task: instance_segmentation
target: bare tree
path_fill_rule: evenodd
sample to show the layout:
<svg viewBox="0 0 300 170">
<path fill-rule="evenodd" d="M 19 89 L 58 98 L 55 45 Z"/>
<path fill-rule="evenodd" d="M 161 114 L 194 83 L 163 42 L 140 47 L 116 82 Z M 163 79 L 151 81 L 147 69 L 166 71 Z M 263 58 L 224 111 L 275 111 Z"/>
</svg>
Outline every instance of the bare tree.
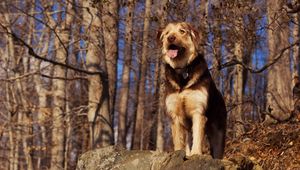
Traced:
<svg viewBox="0 0 300 170">
<path fill-rule="evenodd" d="M 84 1 L 82 6 L 86 9 L 83 12 L 83 16 L 85 19 L 84 25 L 88 32 L 87 54 L 87 70 L 94 72 L 103 72 L 103 74 L 97 75 L 89 75 L 89 104 L 88 119 L 90 123 L 90 147 L 94 148 L 94 144 L 107 145 L 112 142 L 112 124 L 110 116 L 109 105 L 108 82 L 106 74 L 100 67 L 101 65 L 101 58 L 103 58 L 104 53 L 100 49 L 102 44 L 99 38 L 101 33 L 101 19 L 97 16 L 99 8 L 94 7 L 93 2 L 89 1 Z M 107 139 L 104 141 L 101 139 L 103 138 Z M 107 132 L 104 134 L 102 133 Z"/>
<path fill-rule="evenodd" d="M 267 96 L 266 111 L 269 113 L 266 117 L 266 122 L 272 122 L 273 118 L 280 120 L 284 120 L 290 117 L 292 97 L 291 87 L 290 85 L 292 81 L 291 77 L 289 54 L 289 50 L 286 50 L 282 55 L 282 56 L 277 62 L 269 68 L 268 72 L 266 98 Z M 284 48 L 289 46 L 289 36 L 288 17 L 285 11 L 280 8 L 284 5 L 284 1 L 280 0 L 272 1 L 274 0 L 267 0 L 267 7 L 268 25 L 269 29 L 268 30 L 269 62 L 272 62 L 277 54 Z"/>
<path fill-rule="evenodd" d="M 243 115 L 242 105 L 243 103 L 243 67 L 240 65 L 236 65 L 235 68 L 234 72 L 235 74 L 234 79 L 234 83 L 233 87 L 234 91 L 234 95 L 235 109 L 233 113 L 234 121 L 234 126 L 235 136 L 239 137 L 240 136 L 244 133 L 244 126 L 242 117 Z M 241 16 L 234 20 L 236 21 L 235 26 L 235 31 L 237 35 L 236 39 L 237 39 L 235 43 L 234 44 L 234 55 L 236 58 L 236 60 L 242 62 L 243 60 L 243 44 L 242 40 L 241 35 L 244 25 Z"/>
<path fill-rule="evenodd" d="M 52 114 L 53 122 L 52 137 L 51 160 L 51 169 L 64 169 L 64 144 L 65 140 L 64 121 L 64 117 L 66 109 L 66 92 L 65 94 L 66 81 L 64 80 L 65 76 L 65 68 L 61 66 L 54 66 L 54 71 L 53 76 L 58 78 L 53 80 L 52 91 L 53 101 Z M 55 53 L 55 57 L 56 61 L 62 63 L 66 64 L 67 56 L 68 56 L 68 52 L 67 48 L 69 41 L 68 33 L 66 31 L 68 26 L 65 22 L 61 27 L 59 31 L 55 30 L 57 35 L 54 40 Z M 50 17 L 50 27 L 52 28 L 56 27 L 56 22 L 54 18 Z"/>
<path fill-rule="evenodd" d="M 107 0 L 109 1 L 105 1 L 101 2 L 102 7 L 101 12 L 103 31 L 103 38 L 105 50 L 105 54 L 106 66 L 108 75 L 109 93 L 109 99 L 110 115 L 104 115 L 105 119 L 110 119 L 104 121 L 112 121 L 112 117 L 114 113 L 115 104 L 116 90 L 117 68 L 118 48 L 118 18 L 119 4 L 117 0 Z M 104 126 L 102 129 L 104 134 L 109 134 L 108 136 L 104 135 L 102 139 L 103 141 L 103 145 L 107 145 L 112 143 L 111 138 L 112 137 L 114 136 L 109 132 L 111 131 L 105 131 L 105 129 L 108 129 L 107 125 L 103 124 Z"/>
<path fill-rule="evenodd" d="M 206 47 L 206 43 L 208 39 L 208 27 L 209 29 L 208 22 L 208 18 L 209 12 L 208 14 L 209 6 L 209 1 L 207 0 L 201 0 L 200 3 L 200 11 L 199 9 L 200 15 L 200 33 L 201 37 L 200 42 L 201 47 L 200 49 L 200 53 L 205 54 L 207 53 L 207 49 L 204 47 Z"/>
<path fill-rule="evenodd" d="M 14 133 L 14 128 L 13 126 L 9 126 L 9 132 L 8 130 L 9 140 L 9 149 L 10 149 L 9 153 L 10 161 L 9 165 L 9 169 L 16 170 L 18 169 L 19 159 L 19 144 L 18 140 L 15 140 L 20 136 L 19 132 Z M 13 117 L 15 113 L 17 118 L 17 121 L 19 121 L 19 117 L 17 105 L 18 104 L 15 97 L 15 91 L 13 91 L 13 86 L 11 83 L 7 82 L 5 86 L 6 92 L 6 102 L 7 100 L 6 106 L 8 113 L 8 119 L 10 124 L 14 123 L 15 121 Z M 9 68 L 9 67 L 16 68 L 17 61 L 18 61 L 15 55 L 15 47 L 12 36 L 6 35 L 5 37 L 6 41 L 5 52 L 3 56 L 5 63 L 4 67 Z M 2 20 L 2 21 L 5 25 L 8 32 L 11 32 L 11 26 L 9 12 L 2 14 L 3 19 Z M 6 77 L 9 78 L 12 74 L 7 71 L 6 73 Z"/>
<path fill-rule="evenodd" d="M 216 86 L 220 88 L 221 79 L 220 64 L 221 66 L 222 54 L 221 48 L 222 42 L 221 21 L 220 4 L 216 2 L 212 4 L 212 12 L 211 23 L 212 21 L 211 28 L 211 32 L 214 34 L 212 51 L 213 57 L 212 76 L 216 84 Z"/>
<path fill-rule="evenodd" d="M 299 13 L 293 13 L 292 16 L 292 23 L 293 27 L 292 32 L 293 41 L 296 42 L 299 38 L 300 34 L 299 33 L 300 29 L 299 24 L 300 20 L 300 16 Z M 296 79 L 294 78 L 299 77 L 299 59 L 300 55 L 299 50 L 299 46 L 294 46 L 292 50 L 293 50 L 293 79 Z M 294 5 L 298 4 L 297 3 L 297 1 L 293 1 Z M 293 84 L 293 88 L 295 85 L 295 81 Z"/>
<path fill-rule="evenodd" d="M 156 146 L 156 150 L 161 151 L 165 150 L 164 149 L 164 123 L 165 103 L 165 94 L 164 96 L 165 88 L 164 84 L 165 78 L 164 79 L 165 71 L 164 66 L 161 62 L 161 56 L 160 52 L 159 55 L 157 58 L 157 63 L 160 65 L 156 66 L 160 68 L 158 70 L 159 77 L 158 75 L 159 80 L 157 80 L 158 82 L 158 102 L 157 119 Z M 159 19 L 159 23 L 160 29 L 167 25 L 167 21 L 168 1 L 166 0 L 164 0 L 159 3 L 160 7 L 158 11 L 158 16 L 162 16 Z M 157 44 L 156 44 L 157 46 L 159 45 Z"/>
<path fill-rule="evenodd" d="M 143 42 L 141 58 L 141 68 L 139 84 L 138 101 L 136 117 L 136 121 L 134 135 L 134 143 L 133 148 L 136 149 L 143 149 L 143 138 L 144 128 L 145 99 L 145 83 L 146 79 L 147 63 L 148 43 L 149 39 L 148 40 L 149 30 L 150 18 L 151 2 L 150 0 L 146 0 L 145 9 L 144 19 L 143 38 Z"/>
<path fill-rule="evenodd" d="M 125 38 L 124 61 L 122 75 L 122 86 L 120 92 L 119 114 L 118 135 L 118 142 L 121 146 L 126 147 L 126 138 L 127 134 L 126 123 L 128 102 L 129 92 L 130 71 L 132 54 L 132 42 L 133 36 L 132 38 L 133 30 L 133 18 L 134 14 L 135 0 L 129 0 L 127 4 L 126 24 L 125 37 Z"/>
</svg>

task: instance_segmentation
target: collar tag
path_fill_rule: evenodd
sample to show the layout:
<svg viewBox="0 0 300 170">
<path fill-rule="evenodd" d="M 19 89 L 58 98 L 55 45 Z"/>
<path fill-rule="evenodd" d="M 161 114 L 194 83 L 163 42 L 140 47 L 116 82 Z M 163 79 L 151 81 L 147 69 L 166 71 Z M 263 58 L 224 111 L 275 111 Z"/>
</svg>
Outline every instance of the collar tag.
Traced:
<svg viewBox="0 0 300 170">
<path fill-rule="evenodd" d="M 187 71 L 186 71 L 182 73 L 183 78 L 186 79 L 187 79 L 189 75 Z"/>
</svg>

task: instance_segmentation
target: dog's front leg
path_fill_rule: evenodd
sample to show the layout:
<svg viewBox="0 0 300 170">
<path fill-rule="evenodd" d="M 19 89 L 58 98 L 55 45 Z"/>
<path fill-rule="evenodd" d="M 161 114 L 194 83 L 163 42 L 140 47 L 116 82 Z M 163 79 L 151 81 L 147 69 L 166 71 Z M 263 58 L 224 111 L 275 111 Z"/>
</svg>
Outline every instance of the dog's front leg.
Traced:
<svg viewBox="0 0 300 170">
<path fill-rule="evenodd" d="M 198 113 L 194 113 L 192 116 L 192 133 L 193 141 L 192 146 L 191 155 L 196 154 L 202 154 L 204 144 L 205 134 L 205 126 L 207 119 L 203 114 Z"/>
<path fill-rule="evenodd" d="M 179 116 L 175 116 L 174 118 L 173 116 L 172 129 L 172 133 L 174 148 L 174 150 L 184 150 L 186 146 L 186 130 L 184 124 L 184 118 L 183 118 Z"/>
</svg>

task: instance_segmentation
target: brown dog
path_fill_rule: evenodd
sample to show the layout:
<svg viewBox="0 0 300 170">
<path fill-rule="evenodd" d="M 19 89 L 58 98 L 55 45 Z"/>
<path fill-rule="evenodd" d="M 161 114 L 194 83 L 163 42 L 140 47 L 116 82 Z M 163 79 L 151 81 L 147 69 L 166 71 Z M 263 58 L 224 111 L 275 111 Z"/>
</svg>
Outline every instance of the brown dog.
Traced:
<svg viewBox="0 0 300 170">
<path fill-rule="evenodd" d="M 222 158 L 223 156 L 225 144 L 226 122 L 227 113 L 224 101 L 222 95 L 217 89 L 212 79 L 203 55 L 197 53 L 198 42 L 200 38 L 198 33 L 190 24 L 183 22 L 179 23 L 170 23 L 162 30 L 158 32 L 158 40 L 162 47 L 163 60 L 165 64 L 166 88 L 166 107 L 168 115 L 172 118 L 172 132 L 174 147 L 175 150 L 179 150 L 186 149 L 188 155 L 197 154 L 202 154 L 204 144 L 205 134 L 206 132 L 210 146 L 210 151 L 213 158 Z M 190 152 L 189 139 L 189 134 L 192 130 L 192 147 Z"/>
</svg>

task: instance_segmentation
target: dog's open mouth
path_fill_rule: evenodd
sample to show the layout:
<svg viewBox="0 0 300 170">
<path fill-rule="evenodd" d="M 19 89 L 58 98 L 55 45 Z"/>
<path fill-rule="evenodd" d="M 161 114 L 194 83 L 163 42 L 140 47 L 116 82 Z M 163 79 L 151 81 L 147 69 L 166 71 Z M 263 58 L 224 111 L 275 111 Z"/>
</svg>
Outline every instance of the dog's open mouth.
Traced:
<svg viewBox="0 0 300 170">
<path fill-rule="evenodd" d="M 167 56 L 173 59 L 175 58 L 184 52 L 185 49 L 182 47 L 178 46 L 174 44 L 170 44 L 172 45 L 169 45 L 167 52 Z"/>
</svg>

